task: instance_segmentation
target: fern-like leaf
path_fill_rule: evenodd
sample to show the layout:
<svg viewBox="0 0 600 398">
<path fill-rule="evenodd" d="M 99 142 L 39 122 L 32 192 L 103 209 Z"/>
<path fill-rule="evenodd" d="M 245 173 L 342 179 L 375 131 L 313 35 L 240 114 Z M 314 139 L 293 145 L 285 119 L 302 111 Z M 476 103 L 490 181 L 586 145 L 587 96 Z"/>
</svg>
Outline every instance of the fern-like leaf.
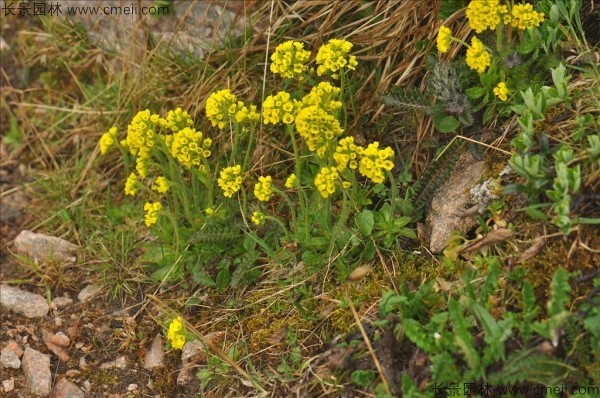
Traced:
<svg viewBox="0 0 600 398">
<path fill-rule="evenodd" d="M 433 162 L 429 165 L 421 177 L 412 186 L 409 193 L 412 204 L 417 209 L 422 208 L 431 203 L 433 196 L 436 191 L 447 179 L 453 170 L 456 163 L 461 153 L 461 150 L 465 142 L 462 140 L 454 140 L 446 147 L 441 155 Z"/>
<path fill-rule="evenodd" d="M 437 111 L 441 107 L 431 104 L 431 99 L 425 94 L 416 89 L 405 89 L 397 87 L 393 87 L 390 91 L 380 97 L 380 99 L 385 105 L 392 106 L 405 110 L 417 110 L 423 113 L 430 115 Z"/>
</svg>

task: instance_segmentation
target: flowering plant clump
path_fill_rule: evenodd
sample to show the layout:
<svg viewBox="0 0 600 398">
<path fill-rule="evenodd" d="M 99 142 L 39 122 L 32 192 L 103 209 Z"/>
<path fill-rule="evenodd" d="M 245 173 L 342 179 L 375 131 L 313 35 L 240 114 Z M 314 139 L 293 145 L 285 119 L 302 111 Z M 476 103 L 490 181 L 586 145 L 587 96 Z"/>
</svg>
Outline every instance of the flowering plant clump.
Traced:
<svg viewBox="0 0 600 398">
<path fill-rule="evenodd" d="M 303 75 L 308 69 L 307 63 L 308 63 L 310 56 L 310 51 L 304 50 L 304 44 L 296 41 L 288 41 L 278 45 L 271 57 L 270 71 L 275 74 L 279 74 L 284 78 L 292 78 L 297 77 L 301 80 L 303 80 Z"/>
<path fill-rule="evenodd" d="M 341 140 L 335 150 L 333 157 L 337 164 L 337 167 L 340 172 L 348 168 L 355 170 L 358 168 L 358 164 L 359 156 L 364 154 L 364 148 L 355 144 L 354 141 L 354 137 L 347 137 Z"/>
<path fill-rule="evenodd" d="M 169 141 L 170 145 L 171 155 L 183 166 L 187 168 L 194 166 L 198 166 L 202 165 L 203 161 L 211 155 L 210 147 L 213 141 L 209 138 L 203 138 L 203 133 L 188 127 L 185 127 L 174 134 Z"/>
<path fill-rule="evenodd" d="M 168 180 L 164 177 L 160 176 L 155 179 L 153 186 L 152 184 L 152 190 L 154 190 L 160 193 L 165 193 L 169 190 L 170 184 Z"/>
<path fill-rule="evenodd" d="M 354 70 L 358 63 L 354 55 L 348 55 L 353 46 L 352 43 L 342 39 L 331 39 L 328 43 L 319 48 L 316 58 L 317 68 L 317 74 L 321 76 L 328 73 L 335 79 L 339 78 L 339 72 L 345 69 Z"/>
<path fill-rule="evenodd" d="M 469 67 L 479 73 L 485 72 L 486 68 L 490 66 L 491 62 L 491 57 L 485 46 L 477 37 L 473 37 L 471 42 L 471 46 L 467 49 L 466 56 L 466 62 Z"/>
<path fill-rule="evenodd" d="M 218 184 L 223 191 L 224 196 L 231 198 L 234 194 L 240 190 L 242 182 L 242 177 L 240 176 L 241 170 L 241 165 L 236 165 L 234 166 L 227 167 L 220 171 L 220 177 L 218 180 Z"/>
<path fill-rule="evenodd" d="M 256 225 L 260 225 L 264 224 L 265 220 L 265 216 L 264 213 L 258 211 L 254 211 L 252 214 L 251 221 Z"/>
<path fill-rule="evenodd" d="M 167 338 L 170 343 L 172 348 L 177 349 L 182 349 L 184 345 L 186 340 L 184 332 L 185 332 L 185 328 L 183 322 L 183 317 L 179 316 L 173 319 L 169 325 L 167 333 Z"/>
<path fill-rule="evenodd" d="M 193 121 L 188 113 L 180 108 L 175 108 L 177 109 L 168 111 L 166 121 L 166 125 L 171 131 L 175 133 L 185 128 L 191 128 L 193 125 Z"/>
</svg>

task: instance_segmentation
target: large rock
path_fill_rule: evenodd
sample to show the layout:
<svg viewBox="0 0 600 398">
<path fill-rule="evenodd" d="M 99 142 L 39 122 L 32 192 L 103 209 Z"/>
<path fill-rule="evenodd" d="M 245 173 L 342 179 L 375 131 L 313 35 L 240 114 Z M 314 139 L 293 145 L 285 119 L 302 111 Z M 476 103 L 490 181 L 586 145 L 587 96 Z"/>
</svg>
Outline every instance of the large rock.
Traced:
<svg viewBox="0 0 600 398">
<path fill-rule="evenodd" d="M 43 263 L 50 261 L 69 262 L 75 262 L 78 246 L 71 243 L 60 238 L 32 232 L 24 229 L 15 239 L 14 244 L 17 253 L 24 255 L 35 261 Z"/>
<path fill-rule="evenodd" d="M 427 217 L 426 225 L 430 243 L 430 250 L 434 253 L 438 253 L 444 250 L 450 237 L 454 230 L 464 234 L 477 225 L 476 218 L 461 216 L 471 198 L 470 189 L 476 184 L 484 173 L 485 166 L 483 161 L 476 161 L 470 153 L 466 152 L 459 159 L 450 177 L 437 191 L 432 199 L 431 208 Z"/>
<path fill-rule="evenodd" d="M 26 347 L 23 357 L 22 364 L 26 380 L 27 388 L 31 396 L 44 397 L 50 396 L 51 388 L 51 383 L 52 377 L 50 369 L 50 357 L 35 350 L 29 347 Z"/>
<path fill-rule="evenodd" d="M 42 317 L 48 314 L 50 308 L 45 298 L 39 295 L 27 292 L 12 286 L 4 285 L 0 285 L 0 305 L 12 311 L 23 315 L 29 318 Z"/>
</svg>

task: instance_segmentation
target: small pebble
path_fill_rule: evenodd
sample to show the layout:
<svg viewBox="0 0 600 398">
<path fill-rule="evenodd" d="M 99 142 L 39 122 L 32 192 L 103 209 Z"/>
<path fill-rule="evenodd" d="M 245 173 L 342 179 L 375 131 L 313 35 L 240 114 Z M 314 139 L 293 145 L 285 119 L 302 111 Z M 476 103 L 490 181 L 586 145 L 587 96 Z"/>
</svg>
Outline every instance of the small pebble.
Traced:
<svg viewBox="0 0 600 398">
<path fill-rule="evenodd" d="M 127 388 L 128 391 L 134 391 L 138 389 L 138 385 L 136 384 L 130 384 Z"/>
<path fill-rule="evenodd" d="M 13 390 L 15 386 L 15 383 L 14 378 L 11 377 L 11 378 L 2 382 L 4 392 L 9 392 Z"/>
</svg>

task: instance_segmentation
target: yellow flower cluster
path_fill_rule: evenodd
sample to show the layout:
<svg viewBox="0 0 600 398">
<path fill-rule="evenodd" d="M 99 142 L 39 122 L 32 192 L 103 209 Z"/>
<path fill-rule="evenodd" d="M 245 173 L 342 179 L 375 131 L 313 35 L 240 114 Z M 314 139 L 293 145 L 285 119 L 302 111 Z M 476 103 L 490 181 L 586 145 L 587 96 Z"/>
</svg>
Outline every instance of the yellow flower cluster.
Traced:
<svg viewBox="0 0 600 398">
<path fill-rule="evenodd" d="M 108 150 L 117 142 L 117 127 L 113 126 L 106 132 L 102 135 L 99 141 L 99 144 L 101 155 L 105 155 Z"/>
<path fill-rule="evenodd" d="M 486 69 L 491 63 L 491 57 L 485 46 L 477 37 L 473 37 L 471 41 L 471 45 L 468 49 L 466 53 L 466 62 L 469 67 L 479 73 L 484 73 Z"/>
<path fill-rule="evenodd" d="M 235 118 L 238 123 L 253 123 L 259 120 L 260 116 L 257 110 L 257 106 L 251 104 L 249 108 L 245 105 L 236 113 Z"/>
<path fill-rule="evenodd" d="M 314 151 L 322 158 L 325 154 L 329 143 L 335 138 L 342 134 L 343 130 L 340 126 L 339 121 L 333 116 L 317 106 L 310 106 L 301 110 L 296 117 L 296 128 L 299 133 L 306 142 L 309 150 Z"/>
<path fill-rule="evenodd" d="M 190 116 L 187 112 L 182 110 L 181 108 L 177 108 L 177 109 L 169 111 L 167 115 L 166 122 L 166 127 L 174 132 L 176 132 L 185 128 L 190 128 L 193 126 L 193 122 Z"/>
<path fill-rule="evenodd" d="M 213 93 L 208 97 L 205 108 L 206 114 L 212 125 L 218 127 L 219 129 L 223 129 L 228 125 L 230 121 L 236 121 L 236 115 L 243 110 L 244 106 L 243 102 L 237 100 L 236 96 L 232 94 L 229 89 L 224 89 Z"/>
<path fill-rule="evenodd" d="M 259 225 L 264 224 L 265 220 L 265 216 L 262 212 L 256 211 L 254 211 L 252 215 L 251 219 L 254 224 Z"/>
<path fill-rule="evenodd" d="M 126 142 L 131 154 L 143 157 L 149 156 L 150 149 L 154 146 L 157 136 L 156 129 L 165 125 L 166 125 L 166 121 L 155 114 L 151 114 L 150 110 L 146 109 L 137 113 L 132 120 L 132 122 L 128 125 Z"/>
<path fill-rule="evenodd" d="M 320 82 L 317 86 L 313 87 L 309 93 L 303 97 L 302 102 L 303 107 L 313 106 L 317 106 L 329 113 L 333 114 L 338 110 L 342 108 L 342 103 L 339 99 L 341 89 L 332 85 L 330 82 Z"/>
<path fill-rule="evenodd" d="M 343 39 L 331 39 L 328 43 L 320 47 L 316 56 L 317 70 L 317 74 L 320 76 L 332 71 L 332 78 L 339 78 L 338 72 L 344 68 L 354 70 L 358 63 L 355 56 L 347 54 L 351 51 L 353 44 Z"/>
<path fill-rule="evenodd" d="M 451 29 L 445 26 L 441 26 L 438 33 L 437 40 L 437 47 L 439 52 L 444 53 L 449 52 L 452 37 L 452 33 Z"/>
<path fill-rule="evenodd" d="M 362 153 L 359 166 L 359 173 L 377 183 L 381 183 L 384 181 L 385 177 L 383 170 L 389 171 L 393 169 L 394 165 L 392 160 L 394 156 L 394 151 L 389 146 L 383 149 L 379 149 L 379 143 L 376 141 L 367 146 Z"/>
<path fill-rule="evenodd" d="M 335 150 L 333 157 L 337 164 L 337 169 L 341 172 L 349 167 L 350 169 L 355 170 L 358 168 L 358 163 L 359 155 L 363 154 L 364 148 L 355 144 L 353 137 L 347 137 L 339 141 L 338 145 Z"/>
<path fill-rule="evenodd" d="M 185 343 L 185 339 L 184 330 L 183 320 L 181 316 L 176 317 L 178 318 L 173 319 L 169 326 L 167 334 L 167 338 L 171 344 L 171 347 L 175 349 L 182 349 Z"/>
<path fill-rule="evenodd" d="M 260 176 L 258 181 L 255 185 L 254 190 L 254 194 L 259 201 L 268 201 L 271 197 L 273 192 L 272 189 L 272 180 L 271 176 Z"/>
<path fill-rule="evenodd" d="M 467 7 L 466 14 L 470 27 L 478 33 L 481 33 L 487 29 L 494 30 L 499 23 L 504 19 L 504 16 L 508 15 L 508 10 L 506 5 L 501 5 L 499 0 L 472 0 Z"/>
<path fill-rule="evenodd" d="M 539 26 L 544 19 L 544 14 L 538 12 L 534 10 L 532 4 L 526 3 L 528 4 L 516 4 L 512 7 L 511 14 L 510 22 L 511 26 L 515 27 L 521 30 L 530 29 L 534 28 Z"/>
<path fill-rule="evenodd" d="M 316 176 L 314 182 L 317 189 L 323 198 L 327 198 L 335 192 L 335 183 L 339 178 L 338 170 L 334 167 L 323 167 Z"/>
<path fill-rule="evenodd" d="M 263 120 L 265 124 L 275 124 L 282 122 L 286 124 L 290 124 L 294 122 L 295 109 L 297 108 L 296 100 L 292 100 L 290 94 L 281 90 L 276 95 L 267 97 L 263 104 L 262 110 Z"/>
<path fill-rule="evenodd" d="M 127 179 L 125 185 L 125 193 L 126 195 L 130 195 L 132 196 L 136 194 L 141 186 L 138 177 L 135 173 L 131 173 Z"/>
<path fill-rule="evenodd" d="M 153 186 L 150 188 L 160 193 L 165 193 L 169 190 L 170 186 L 170 184 L 168 180 L 163 176 L 160 176 L 155 179 Z"/>
<path fill-rule="evenodd" d="M 225 167 L 220 173 L 220 177 L 217 182 L 223 191 L 225 196 L 231 198 L 241 187 L 242 181 L 242 177 L 240 176 L 241 170 L 241 166 L 239 165 Z"/>
<path fill-rule="evenodd" d="M 500 99 L 502 101 L 507 101 L 508 98 L 509 90 L 507 87 L 505 82 L 500 82 L 493 90 L 494 95 Z"/>
<path fill-rule="evenodd" d="M 170 148 L 171 154 L 179 163 L 185 167 L 190 168 L 193 166 L 199 166 L 202 164 L 202 160 L 210 156 L 211 154 L 210 148 L 212 144 L 212 140 L 208 138 L 203 139 L 203 133 L 188 127 L 186 127 L 174 134 L 170 143 Z"/>
<path fill-rule="evenodd" d="M 159 213 L 162 208 L 162 204 L 159 202 L 149 203 L 151 202 L 146 202 L 144 206 L 144 210 L 146 211 L 145 218 L 145 223 L 147 227 L 149 227 L 156 223 L 158 220 Z"/>
<path fill-rule="evenodd" d="M 285 186 L 286 188 L 291 189 L 295 188 L 297 183 L 297 178 L 295 174 L 293 173 L 286 179 Z"/>
<path fill-rule="evenodd" d="M 304 79 L 302 75 L 308 68 L 307 63 L 310 56 L 310 51 L 304 50 L 304 44 L 296 41 L 287 41 L 277 46 L 277 47 L 271 57 L 272 63 L 270 66 L 271 73 L 279 74 L 285 78 L 291 78 L 298 76 L 300 81 Z"/>
<path fill-rule="evenodd" d="M 145 155 L 143 156 L 140 154 L 136 159 L 136 170 L 141 178 L 146 178 L 148 174 L 149 158 L 150 160 L 149 155 Z"/>
</svg>

